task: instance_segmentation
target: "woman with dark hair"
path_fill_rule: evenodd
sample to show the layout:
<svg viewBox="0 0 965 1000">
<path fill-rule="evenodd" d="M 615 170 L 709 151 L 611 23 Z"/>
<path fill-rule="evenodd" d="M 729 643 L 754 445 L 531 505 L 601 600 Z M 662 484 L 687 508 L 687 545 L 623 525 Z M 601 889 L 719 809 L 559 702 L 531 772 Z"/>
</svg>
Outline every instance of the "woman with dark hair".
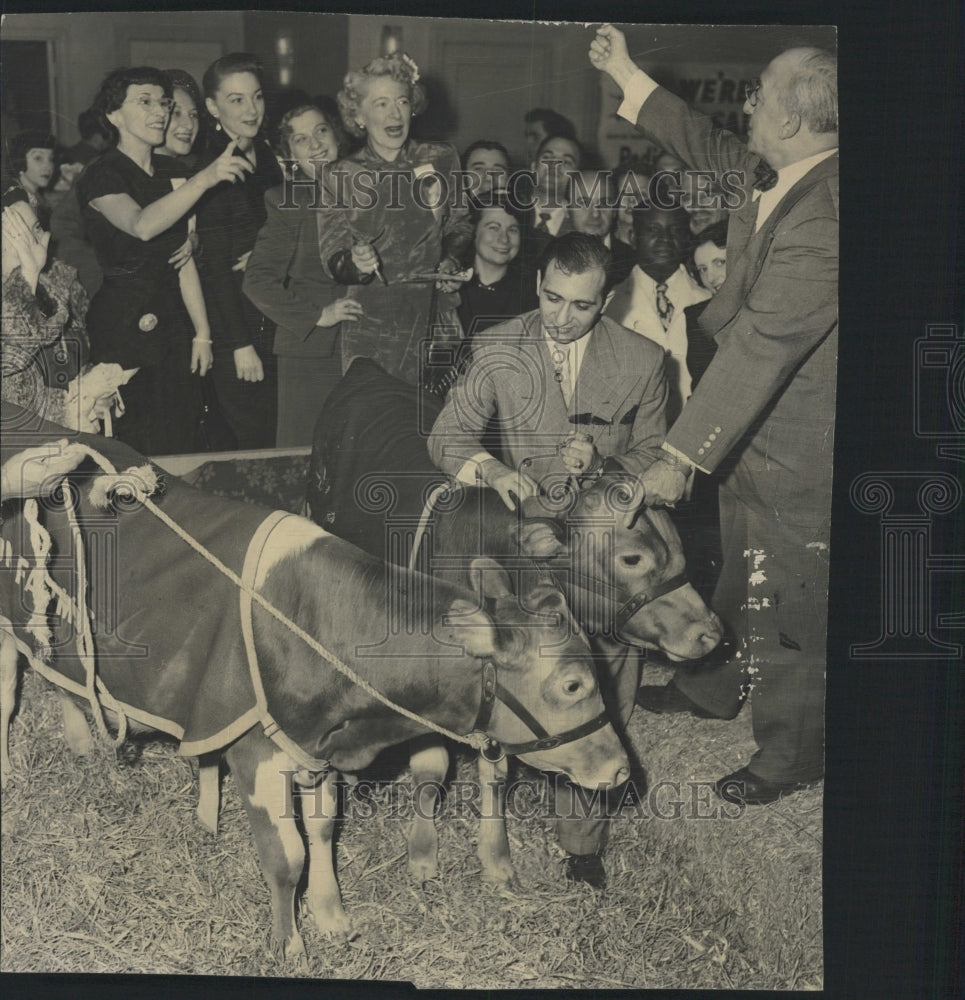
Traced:
<svg viewBox="0 0 965 1000">
<path fill-rule="evenodd" d="M 359 320 L 342 323 L 342 355 L 346 366 L 355 357 L 371 358 L 391 374 L 416 385 L 422 377 L 424 346 L 441 307 L 455 308 L 457 282 L 435 280 L 440 272 L 453 273 L 472 236 L 465 209 L 457 206 L 459 158 L 456 149 L 447 143 L 414 141 L 409 136 L 412 118 L 428 106 L 414 61 L 400 52 L 348 73 L 337 97 L 344 127 L 353 135 L 365 139 L 364 147 L 340 161 L 331 171 L 326 187 L 335 206 L 328 211 L 320 233 L 321 259 L 337 282 L 351 286 L 351 296 L 360 302 L 364 311 Z"/>
<path fill-rule="evenodd" d="M 223 183 L 208 193 L 198 205 L 197 228 L 201 243 L 200 270 L 214 343 L 215 363 L 213 375 L 220 407 L 235 436 L 238 449 L 274 447 L 277 412 L 277 371 L 272 349 L 274 325 L 243 293 L 242 286 L 245 268 L 259 231 L 266 221 L 265 192 L 283 180 L 276 156 L 261 133 L 265 112 L 261 63 L 249 53 L 234 53 L 218 59 L 206 70 L 202 82 L 206 107 L 214 125 L 200 163 L 209 163 L 233 145 L 251 168 L 240 184 Z"/>
<path fill-rule="evenodd" d="M 715 295 L 726 278 L 726 254 L 727 220 L 712 223 L 695 237 L 692 269 L 701 283 Z M 686 361 L 694 389 L 713 358 L 717 348 L 716 342 L 704 332 L 699 323 L 699 319 L 709 299 L 686 308 L 688 348 Z"/>
<path fill-rule="evenodd" d="M 316 419 L 328 394 L 342 376 L 340 322 L 361 317 L 362 305 L 345 296 L 345 288 L 333 282 L 322 268 L 318 248 L 318 226 L 324 226 L 329 213 L 320 210 L 323 173 L 328 164 L 338 159 L 346 140 L 338 124 L 314 104 L 302 104 L 285 113 L 279 125 L 279 154 L 291 162 L 295 184 L 272 187 L 263 198 L 268 220 L 259 233 L 244 273 L 243 291 L 257 308 L 276 323 L 274 352 L 278 360 L 278 410 L 276 446 L 287 447 L 311 444 Z"/>
<path fill-rule="evenodd" d="M 153 67 L 115 69 L 105 79 L 93 104 L 116 138 L 116 145 L 91 164 L 75 183 L 84 221 L 105 277 L 102 285 L 92 300 L 87 319 L 93 362 L 116 362 L 126 370 L 137 369 L 123 392 L 126 411 L 116 424 L 116 435 L 146 456 L 199 449 L 200 389 L 195 373 L 203 375 L 212 365 L 211 335 L 194 260 L 182 253 L 187 235 L 186 217 L 204 192 L 223 181 L 241 180 L 252 169 L 249 163 L 228 147 L 222 156 L 188 179 L 183 165 L 154 151 L 163 144 L 173 98 L 168 77 Z"/>
<path fill-rule="evenodd" d="M 464 336 L 470 341 L 475 334 L 505 320 L 537 308 L 538 302 L 535 274 L 520 267 L 517 259 L 521 244 L 521 235 L 526 223 L 526 212 L 515 204 L 504 194 L 494 192 L 487 195 L 485 206 L 477 203 L 470 207 L 469 218 L 474 228 L 472 260 L 473 276 L 461 287 L 458 313 Z"/>
<path fill-rule="evenodd" d="M 40 130 L 30 129 L 14 135 L 8 144 L 9 168 L 12 175 L 13 187 L 22 190 L 44 229 L 49 230 L 50 210 L 42 194 L 54 178 L 56 141 L 53 136 Z"/>
<path fill-rule="evenodd" d="M 173 102 L 163 144 L 156 152 L 182 160 L 188 168 L 193 167 L 196 157 L 191 153 L 200 131 L 200 110 L 202 102 L 200 90 L 194 78 L 188 72 L 178 69 L 169 69 L 164 71 L 171 84 Z"/>
</svg>

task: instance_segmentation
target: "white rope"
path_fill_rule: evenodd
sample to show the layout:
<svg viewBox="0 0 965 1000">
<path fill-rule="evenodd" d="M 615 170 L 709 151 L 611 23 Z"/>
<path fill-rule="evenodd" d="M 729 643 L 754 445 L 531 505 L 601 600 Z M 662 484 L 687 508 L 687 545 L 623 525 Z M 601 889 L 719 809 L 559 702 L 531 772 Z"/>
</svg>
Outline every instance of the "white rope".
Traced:
<svg viewBox="0 0 965 1000">
<path fill-rule="evenodd" d="M 251 597 L 254 602 L 309 646 L 312 650 L 374 698 L 396 712 L 423 726 L 451 739 L 468 745 L 478 750 L 488 743 L 486 734 L 474 733 L 464 736 L 449 730 L 391 701 L 280 611 L 225 564 L 190 535 L 150 500 L 146 492 L 137 491 L 137 497 L 150 512 L 215 568 Z M 113 487 L 133 495 L 135 491 L 133 480 L 143 476 L 140 469 L 130 469 L 120 477 Z M 118 476 L 117 470 L 101 454 L 85 446 L 84 451 L 101 468 L 111 476 Z M 103 492 L 104 497 L 113 488 L 108 486 Z"/>
<path fill-rule="evenodd" d="M 407 567 L 411 572 L 416 569 L 417 558 L 428 526 L 428 522 L 434 511 L 436 502 L 440 497 L 452 492 L 453 487 L 448 484 L 440 484 L 431 491 L 424 505 L 414 538 Z"/>
</svg>

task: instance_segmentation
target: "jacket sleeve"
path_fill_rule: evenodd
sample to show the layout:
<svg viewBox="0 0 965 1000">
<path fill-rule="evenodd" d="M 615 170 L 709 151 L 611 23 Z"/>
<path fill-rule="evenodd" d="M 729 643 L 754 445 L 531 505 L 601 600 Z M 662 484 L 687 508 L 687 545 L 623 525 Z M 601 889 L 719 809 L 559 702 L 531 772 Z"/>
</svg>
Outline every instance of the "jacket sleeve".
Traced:
<svg viewBox="0 0 965 1000">
<path fill-rule="evenodd" d="M 481 442 L 489 420 L 497 411 L 496 396 L 492 367 L 485 349 L 476 352 L 471 363 L 450 391 L 442 411 L 433 425 L 428 442 L 430 458 L 437 467 L 449 475 L 456 476 L 467 461 L 485 449 Z"/>
<path fill-rule="evenodd" d="M 745 184 L 749 185 L 760 158 L 749 151 L 745 143 L 733 133 L 716 127 L 710 117 L 692 108 L 685 102 L 664 88 L 658 87 L 644 102 L 637 119 L 637 126 L 651 134 L 663 148 L 677 157 L 693 169 L 713 172 L 719 176 L 723 171 L 734 170 L 746 173 Z"/>
<path fill-rule="evenodd" d="M 331 285 L 322 284 L 322 264 L 318 262 L 318 282 L 299 281 L 290 273 L 302 241 L 314 248 L 316 244 L 315 212 L 279 207 L 278 191 L 270 190 L 265 195 L 267 219 L 259 233 L 244 274 L 243 291 L 258 309 L 275 323 L 306 339 L 314 330 L 322 310 L 333 298 Z"/>
<path fill-rule="evenodd" d="M 719 348 L 695 391 L 667 436 L 667 442 L 710 472 L 716 468 L 788 382 L 807 356 L 829 335 L 837 323 L 838 223 L 830 198 L 824 211 L 809 208 L 781 223 L 757 277 L 735 315 L 715 336 Z"/>
</svg>

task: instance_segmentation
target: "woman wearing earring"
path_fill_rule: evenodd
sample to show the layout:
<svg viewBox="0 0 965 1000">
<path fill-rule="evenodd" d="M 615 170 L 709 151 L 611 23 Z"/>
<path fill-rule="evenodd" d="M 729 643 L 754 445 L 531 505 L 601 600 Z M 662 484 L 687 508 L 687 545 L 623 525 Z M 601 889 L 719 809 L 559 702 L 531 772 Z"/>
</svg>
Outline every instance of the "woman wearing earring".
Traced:
<svg viewBox="0 0 965 1000">
<path fill-rule="evenodd" d="M 264 197 L 267 190 L 282 182 L 282 174 L 273 151 L 261 135 L 265 112 L 261 66 L 255 55 L 235 52 L 214 62 L 205 73 L 202 82 L 207 110 L 215 125 L 201 160 L 202 165 L 220 155 L 232 143 L 252 168 L 241 184 L 222 184 L 208 193 L 198 206 L 197 229 L 202 248 L 200 270 L 214 343 L 214 379 L 219 405 L 242 450 L 275 446 L 277 374 L 272 347 L 274 324 L 243 294 L 242 285 L 246 263 L 266 218 Z"/>
<path fill-rule="evenodd" d="M 172 102 L 169 79 L 157 68 L 120 68 L 107 75 L 93 105 L 116 137 L 116 146 L 91 163 L 75 184 L 84 222 L 104 274 L 103 284 L 92 300 L 87 318 L 92 362 L 114 362 L 135 373 L 122 392 L 126 411 L 115 424 L 116 436 L 147 456 L 197 450 L 199 446 L 200 388 L 197 375 L 204 375 L 212 364 L 211 335 L 194 260 L 181 254 L 187 239 L 187 216 L 205 191 L 224 181 L 241 180 L 252 168 L 231 146 L 205 168 L 186 180 L 184 167 L 154 150 L 163 144 Z"/>
<path fill-rule="evenodd" d="M 447 143 L 410 140 L 410 122 L 428 105 L 414 61 L 400 52 L 348 73 L 337 97 L 344 126 L 350 133 L 365 140 L 365 145 L 333 167 L 326 184 L 327 196 L 333 200 L 320 233 L 320 250 L 323 263 L 337 282 L 351 286 L 351 296 L 362 305 L 363 315 L 357 320 L 342 322 L 342 361 L 346 367 L 354 357 L 371 358 L 391 374 L 415 385 L 422 380 L 426 341 L 433 336 L 458 337 L 458 332 L 431 329 L 444 306 L 455 313 L 458 282 L 436 282 L 439 271 L 455 272 L 473 237 L 465 206 L 461 206 L 458 182 L 459 158 L 456 149 Z"/>
<path fill-rule="evenodd" d="M 55 153 L 56 141 L 53 136 L 38 130 L 27 130 L 13 136 L 8 145 L 10 167 L 13 177 L 13 187 L 22 190 L 44 229 L 49 230 L 50 209 L 44 197 L 45 192 L 55 175 Z"/>
<path fill-rule="evenodd" d="M 358 302 L 345 296 L 345 288 L 333 282 L 322 269 L 318 249 L 318 228 L 325 225 L 327 214 L 319 209 L 324 167 L 337 159 L 345 143 L 341 128 L 313 103 L 297 106 L 285 114 L 279 125 L 279 154 L 293 163 L 295 184 L 272 188 L 265 194 L 266 223 L 259 234 L 244 273 L 243 290 L 258 309 L 276 323 L 274 350 L 278 364 L 278 414 L 276 447 L 291 447 L 311 444 L 316 419 L 327 396 L 341 377 L 340 322 L 361 317 L 362 307 Z"/>
</svg>

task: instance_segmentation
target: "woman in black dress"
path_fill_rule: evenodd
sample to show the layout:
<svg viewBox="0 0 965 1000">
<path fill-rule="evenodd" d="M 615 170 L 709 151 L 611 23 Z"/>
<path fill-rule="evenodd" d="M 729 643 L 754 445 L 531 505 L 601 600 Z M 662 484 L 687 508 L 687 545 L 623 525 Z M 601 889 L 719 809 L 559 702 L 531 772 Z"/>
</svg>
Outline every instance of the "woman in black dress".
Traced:
<svg viewBox="0 0 965 1000">
<path fill-rule="evenodd" d="M 214 343 L 215 363 L 213 373 L 218 400 L 241 449 L 269 448 L 275 446 L 277 370 L 272 350 L 275 325 L 243 294 L 242 285 L 246 263 L 266 218 L 264 197 L 267 190 L 283 181 L 281 169 L 270 146 L 260 133 L 265 114 L 261 65 L 251 53 L 232 53 L 210 65 L 201 81 L 207 110 L 216 124 L 200 160 L 202 166 L 220 156 L 232 142 L 251 167 L 242 184 L 222 184 L 207 194 L 198 206 L 197 229 L 201 245 L 200 270 Z"/>
<path fill-rule="evenodd" d="M 77 181 L 78 197 L 87 230 L 104 274 L 104 283 L 93 299 L 87 317 L 92 362 L 113 362 L 137 371 L 122 392 L 127 412 L 115 422 L 116 435 L 146 456 L 196 450 L 199 446 L 200 393 L 197 375 L 203 375 L 212 364 L 211 336 L 194 260 L 184 250 L 187 234 L 187 215 L 205 191 L 223 181 L 231 183 L 246 176 L 252 166 L 231 149 L 188 180 L 178 161 L 153 153 L 164 141 L 172 97 L 169 79 L 158 69 L 143 67 L 115 69 L 104 81 L 93 105 L 117 136 L 116 147 L 103 154 Z"/>
</svg>

